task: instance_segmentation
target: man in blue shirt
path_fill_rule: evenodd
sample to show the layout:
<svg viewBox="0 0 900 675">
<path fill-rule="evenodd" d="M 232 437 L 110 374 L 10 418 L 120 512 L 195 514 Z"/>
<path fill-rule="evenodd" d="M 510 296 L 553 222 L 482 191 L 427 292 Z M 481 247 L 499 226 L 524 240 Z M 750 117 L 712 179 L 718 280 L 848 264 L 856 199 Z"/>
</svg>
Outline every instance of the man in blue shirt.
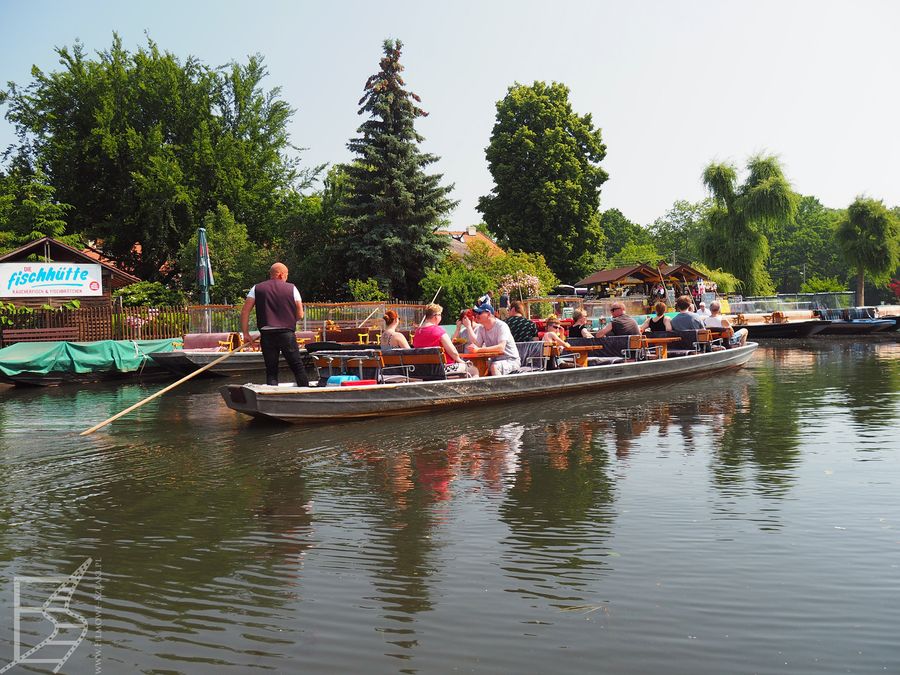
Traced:
<svg viewBox="0 0 900 675">
<path fill-rule="evenodd" d="M 686 330 L 696 330 L 704 328 L 704 324 L 697 316 L 690 312 L 692 305 L 692 301 L 689 296 L 683 295 L 676 299 L 675 304 L 675 308 L 678 313 L 671 320 L 672 329 L 677 331 Z"/>
</svg>

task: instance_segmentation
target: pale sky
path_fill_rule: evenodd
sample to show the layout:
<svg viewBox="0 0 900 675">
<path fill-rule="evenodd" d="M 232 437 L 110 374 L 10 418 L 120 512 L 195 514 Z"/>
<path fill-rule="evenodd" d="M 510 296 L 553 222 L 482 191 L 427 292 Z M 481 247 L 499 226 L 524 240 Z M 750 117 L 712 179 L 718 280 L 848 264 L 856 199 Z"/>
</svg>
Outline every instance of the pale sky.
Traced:
<svg viewBox="0 0 900 675">
<path fill-rule="evenodd" d="M 763 151 L 778 154 L 795 189 L 833 207 L 846 207 L 859 193 L 884 200 L 888 206 L 900 206 L 900 86 L 900 3 L 889 0 L 822 1 L 753 1 L 709 0 L 644 2 L 493 0 L 474 2 L 383 1 L 277 2 L 192 1 L 0 0 L 0 82 L 29 83 L 32 64 L 51 71 L 59 67 L 52 48 L 82 41 L 90 54 L 109 48 L 116 30 L 130 52 L 145 44 L 145 31 L 164 50 L 214 66 L 262 53 L 270 73 L 265 88 L 282 87 L 282 97 L 297 110 L 290 127 L 293 144 L 309 149 L 302 154 L 303 166 L 349 161 L 346 145 L 361 122 L 356 106 L 368 76 L 376 72 L 384 38 L 401 38 L 407 87 L 420 95 L 430 116 L 418 122 L 424 150 L 442 157 L 436 167 L 455 188 L 453 195 L 461 204 L 449 215 L 455 229 L 481 221 L 475 203 L 493 187 L 485 156 L 498 102 L 514 82 L 557 81 L 567 84 L 575 112 L 591 113 L 608 149 L 602 165 L 610 177 L 601 190 L 601 209 L 618 208 L 631 220 L 646 225 L 665 213 L 677 199 L 698 200 L 706 196 L 699 175 L 711 160 L 743 163 L 750 154 Z M 1 119 L 0 147 L 14 141 L 12 125 Z"/>
</svg>

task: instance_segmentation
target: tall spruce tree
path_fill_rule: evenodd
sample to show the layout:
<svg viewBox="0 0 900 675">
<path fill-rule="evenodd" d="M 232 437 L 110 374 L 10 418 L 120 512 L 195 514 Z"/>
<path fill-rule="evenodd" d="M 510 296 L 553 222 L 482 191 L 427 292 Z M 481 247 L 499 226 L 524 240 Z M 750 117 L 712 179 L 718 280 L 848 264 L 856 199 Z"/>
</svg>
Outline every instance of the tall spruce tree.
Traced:
<svg viewBox="0 0 900 675">
<path fill-rule="evenodd" d="M 453 186 L 440 186 L 441 174 L 427 175 L 423 169 L 440 158 L 419 151 L 418 144 L 424 139 L 413 128 L 416 118 L 428 115 L 418 105 L 420 98 L 405 88 L 400 61 L 402 43 L 398 40 L 385 40 L 379 71 L 366 81 L 359 114 L 369 117 L 357 130 L 361 136 L 350 141 L 347 147 L 359 157 L 344 167 L 347 178 L 347 196 L 339 209 L 347 224 L 347 259 L 353 261 L 352 276 L 359 279 L 375 278 L 395 296 L 410 299 L 420 297 L 419 285 L 426 269 L 437 263 L 446 244 L 444 238 L 434 234 L 442 216 L 458 203 L 447 198 Z"/>
</svg>

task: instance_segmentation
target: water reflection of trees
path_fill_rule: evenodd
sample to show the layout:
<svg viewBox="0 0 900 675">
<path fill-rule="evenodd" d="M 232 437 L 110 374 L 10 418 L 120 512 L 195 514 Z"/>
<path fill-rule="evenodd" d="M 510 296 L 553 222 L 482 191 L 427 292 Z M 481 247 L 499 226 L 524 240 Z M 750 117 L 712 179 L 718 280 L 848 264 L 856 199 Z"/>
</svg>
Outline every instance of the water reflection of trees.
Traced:
<svg viewBox="0 0 900 675">
<path fill-rule="evenodd" d="M 531 427 L 525 436 L 520 459 L 520 468 L 500 510 L 500 518 L 510 527 L 510 534 L 502 544 L 502 569 L 518 587 L 511 589 L 527 597 L 541 597 L 559 606 L 569 608 L 586 602 L 582 589 L 589 579 L 600 574 L 605 566 L 604 559 L 609 553 L 604 543 L 609 536 L 614 513 L 612 507 L 614 489 L 608 474 L 610 460 L 607 451 L 594 440 L 599 427 L 595 421 L 572 420 Z"/>
</svg>

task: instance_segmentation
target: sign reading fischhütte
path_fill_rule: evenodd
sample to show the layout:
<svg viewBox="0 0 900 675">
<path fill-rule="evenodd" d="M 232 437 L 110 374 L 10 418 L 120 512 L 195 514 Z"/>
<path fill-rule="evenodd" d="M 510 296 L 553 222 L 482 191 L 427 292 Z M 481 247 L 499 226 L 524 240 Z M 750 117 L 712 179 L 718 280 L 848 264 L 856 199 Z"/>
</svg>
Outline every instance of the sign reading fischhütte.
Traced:
<svg viewBox="0 0 900 675">
<path fill-rule="evenodd" d="M 102 265 L 65 262 L 51 263 L 21 262 L 19 263 L 0 263 L 0 297 L 83 296 L 102 296 Z"/>
</svg>

